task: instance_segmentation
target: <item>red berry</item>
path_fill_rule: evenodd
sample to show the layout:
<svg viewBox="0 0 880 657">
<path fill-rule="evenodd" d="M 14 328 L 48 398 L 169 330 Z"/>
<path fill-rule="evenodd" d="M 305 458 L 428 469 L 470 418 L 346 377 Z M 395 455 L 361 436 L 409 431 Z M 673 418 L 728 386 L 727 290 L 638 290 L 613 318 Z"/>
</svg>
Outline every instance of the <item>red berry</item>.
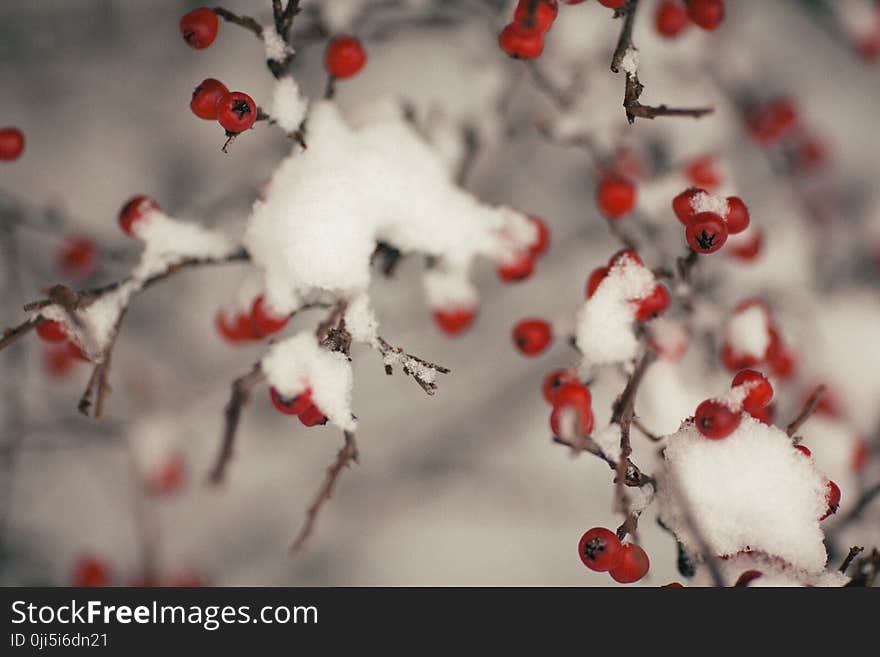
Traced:
<svg viewBox="0 0 880 657">
<path fill-rule="evenodd" d="M 758 228 L 753 228 L 751 234 L 743 241 L 737 241 L 731 244 L 727 251 L 732 256 L 740 260 L 749 261 L 753 260 L 761 253 L 763 242 L 763 232 Z"/>
<path fill-rule="evenodd" d="M 668 38 L 676 38 L 688 27 L 689 23 L 686 10 L 684 6 L 681 2 L 674 0 L 662 0 L 657 6 L 655 13 L 655 25 L 658 33 L 662 36 Z"/>
<path fill-rule="evenodd" d="M 764 407 L 757 408 L 747 411 L 752 417 L 769 426 L 773 424 L 775 410 L 774 405 L 771 404 Z"/>
<path fill-rule="evenodd" d="M 446 310 L 434 310 L 433 315 L 436 323 L 444 333 L 451 336 L 455 336 L 460 334 L 470 327 L 476 315 L 476 310 L 469 308 L 455 308 Z"/>
<path fill-rule="evenodd" d="M 629 260 L 638 265 L 642 265 L 643 262 L 636 252 L 630 249 L 621 249 L 614 254 L 609 258 L 608 265 L 609 270 L 615 265 L 624 261 Z"/>
<path fill-rule="evenodd" d="M 299 419 L 304 426 L 309 427 L 327 424 L 328 419 L 320 409 L 316 405 L 311 404 L 303 412 L 299 414 Z"/>
<path fill-rule="evenodd" d="M 340 35 L 331 39 L 326 48 L 324 62 L 325 69 L 330 76 L 339 79 L 345 79 L 355 76 L 365 65 L 367 58 L 366 52 L 357 38 L 347 35 Z"/>
<path fill-rule="evenodd" d="M 741 412 L 735 411 L 719 400 L 710 399 L 702 402 L 696 409 L 694 419 L 697 430 L 705 437 L 715 440 L 725 438 L 735 431 L 740 422 Z"/>
<path fill-rule="evenodd" d="M 821 521 L 838 511 L 841 498 L 841 490 L 835 482 L 829 480 L 826 485 L 826 494 L 825 498 L 827 503 L 827 509 L 823 516 L 819 517 Z"/>
<path fill-rule="evenodd" d="M 155 471 L 147 484 L 147 488 L 150 493 L 154 495 L 171 495 L 181 490 L 185 484 L 186 478 L 186 464 L 182 457 L 178 454 L 174 454 L 160 464 L 156 472 Z"/>
<path fill-rule="evenodd" d="M 12 161 L 18 159 L 21 155 L 24 149 L 25 141 L 23 133 L 17 128 L 11 127 L 0 128 L 0 160 L 5 161 Z"/>
<path fill-rule="evenodd" d="M 63 341 L 67 339 L 67 333 L 62 323 L 52 320 L 43 320 L 35 328 L 37 334 L 44 342 L 55 343 Z"/>
<path fill-rule="evenodd" d="M 556 0 L 539 0 L 533 3 L 531 0 L 519 0 L 513 16 L 513 22 L 515 26 L 525 31 L 531 31 L 536 30 L 543 34 L 550 29 L 558 13 L 558 4 Z M 530 7 L 534 7 L 533 11 L 530 11 Z"/>
<path fill-rule="evenodd" d="M 647 554 L 639 545 L 633 544 L 623 544 L 621 558 L 618 564 L 609 570 L 610 576 L 616 581 L 620 583 L 626 584 L 635 582 L 641 579 L 648 571 L 650 567 L 650 562 Z"/>
<path fill-rule="evenodd" d="M 78 587 L 103 587 L 108 585 L 110 580 L 109 570 L 106 565 L 102 560 L 89 556 L 84 556 L 79 558 L 74 568 L 72 585 Z"/>
<path fill-rule="evenodd" d="M 663 588 L 684 588 L 684 587 L 681 583 L 677 582 L 671 582 L 667 584 L 660 587 Z"/>
<path fill-rule="evenodd" d="M 552 372 L 545 377 L 542 386 L 542 393 L 545 400 L 552 405 L 555 403 L 557 390 L 564 385 L 570 383 L 579 384 L 580 382 L 575 372 L 567 370 L 559 370 Z"/>
<path fill-rule="evenodd" d="M 597 190 L 597 202 L 601 211 L 610 219 L 618 219 L 633 209 L 636 199 L 636 186 L 629 181 L 621 177 L 612 175 L 606 175 L 600 180 Z"/>
<path fill-rule="evenodd" d="M 686 228 L 686 237 L 689 247 L 699 253 L 710 254 L 719 250 L 727 240 L 728 234 L 727 226 L 719 215 L 709 212 L 696 214 Z"/>
<path fill-rule="evenodd" d="M 794 103 L 791 99 L 783 97 L 768 102 L 752 109 L 747 118 L 748 129 L 753 138 L 764 146 L 772 146 L 794 131 L 800 122 L 798 111 Z"/>
<path fill-rule="evenodd" d="M 274 387 L 270 387 L 270 398 L 273 405 L 280 412 L 287 415 L 299 415 L 305 412 L 313 405 L 311 401 L 311 390 L 307 389 L 300 394 L 292 398 L 283 398 Z"/>
<path fill-rule="evenodd" d="M 621 8 L 625 5 L 628 0 L 599 0 L 599 3 L 606 7 L 617 10 Z"/>
<path fill-rule="evenodd" d="M 511 57 L 521 59 L 535 59 L 543 52 L 543 36 L 541 32 L 537 30 L 528 31 L 518 27 L 514 24 L 509 24 L 502 31 L 499 36 L 499 44 L 502 50 Z"/>
<path fill-rule="evenodd" d="M 209 8 L 202 7 L 191 11 L 183 16 L 180 20 L 179 25 L 180 32 L 187 44 L 194 49 L 204 49 L 210 46 L 216 38 L 219 26 L 218 16 Z"/>
<path fill-rule="evenodd" d="M 553 405 L 559 407 L 566 406 L 589 410 L 591 407 L 591 393 L 588 387 L 583 384 L 579 380 L 575 380 L 562 384 L 555 392 L 553 399 Z"/>
<path fill-rule="evenodd" d="M 89 359 L 78 344 L 72 340 L 68 340 L 65 346 L 68 353 L 72 358 L 83 361 L 88 361 Z"/>
<path fill-rule="evenodd" d="M 729 234 L 737 234 L 742 232 L 748 228 L 750 221 L 750 216 L 747 208 L 743 201 L 739 197 L 731 196 L 727 198 L 727 213 L 725 217 Z"/>
<path fill-rule="evenodd" d="M 534 258 L 528 251 L 520 254 L 513 259 L 498 266 L 497 270 L 497 274 L 500 279 L 505 282 L 516 282 L 524 280 L 530 277 L 534 270 Z"/>
<path fill-rule="evenodd" d="M 690 187 L 679 194 L 672 200 L 672 207 L 677 217 L 681 223 L 687 226 L 694 217 L 696 213 L 691 204 L 694 197 L 700 193 L 708 193 L 703 189 L 695 187 Z"/>
<path fill-rule="evenodd" d="M 94 272 L 97 264 L 97 250 L 93 242 L 87 238 L 79 236 L 71 236 L 65 240 L 57 256 L 57 265 L 59 270 L 68 277 L 76 279 L 86 278 Z"/>
<path fill-rule="evenodd" d="M 155 200 L 149 197 L 142 195 L 138 195 L 127 201 L 120 211 L 118 217 L 119 224 L 123 231 L 130 236 L 134 235 L 134 228 L 137 223 L 153 212 L 159 211 L 159 207 Z"/>
<path fill-rule="evenodd" d="M 773 395 L 773 389 L 771 384 L 767 378 L 761 373 L 755 370 L 749 369 L 744 369 L 736 374 L 732 382 L 731 388 L 742 386 L 747 387 L 747 392 L 742 402 L 743 408 L 751 413 L 754 410 L 762 408 L 771 402 Z"/>
<path fill-rule="evenodd" d="M 589 389 L 579 382 L 563 384 L 556 392 L 553 403 L 553 409 L 550 419 L 550 426 L 554 434 L 559 436 L 563 435 L 561 422 L 564 416 L 573 412 L 575 424 L 572 430 L 579 435 L 588 435 L 592 432 L 594 425 L 594 419 L 591 408 L 591 395 Z"/>
<path fill-rule="evenodd" d="M 252 127 L 257 117 L 257 106 L 253 99 L 243 92 L 229 92 L 219 98 L 216 105 L 217 119 L 221 126 L 230 133 L 237 134 Z"/>
<path fill-rule="evenodd" d="M 252 320 L 247 316 L 240 313 L 236 314 L 230 321 L 222 311 L 218 311 L 215 317 L 215 325 L 220 335 L 228 341 L 234 343 L 255 339 L 255 335 Z"/>
<path fill-rule="evenodd" d="M 756 570 L 748 570 L 743 572 L 735 582 L 734 587 L 748 587 L 751 582 L 763 576 L 763 572 Z"/>
<path fill-rule="evenodd" d="M 687 13 L 690 19 L 702 29 L 711 31 L 716 29 L 724 19 L 725 9 L 724 0 L 686 0 L 687 4 Z"/>
<path fill-rule="evenodd" d="M 609 271 L 607 267 L 599 267 L 593 271 L 587 279 L 586 290 L 586 298 L 591 298 L 595 293 L 601 283 L 607 276 Z"/>
<path fill-rule="evenodd" d="M 193 91 L 190 105 L 191 110 L 197 117 L 207 120 L 217 120 L 217 105 L 220 98 L 229 93 L 228 88 L 221 82 L 212 78 L 207 78 L 200 83 Z"/>
<path fill-rule="evenodd" d="M 798 444 L 793 447 L 807 457 L 811 457 L 812 455 L 811 450 L 809 450 L 806 446 Z"/>
<path fill-rule="evenodd" d="M 75 360 L 68 350 L 66 345 L 53 345 L 46 348 L 43 355 L 45 369 L 50 376 L 58 378 L 64 377 L 70 372 L 73 367 Z"/>
<path fill-rule="evenodd" d="M 551 344 L 553 340 L 553 330 L 551 324 L 541 319 L 526 319 L 519 322 L 514 328 L 512 332 L 512 336 L 514 343 L 521 354 L 528 356 L 534 356 L 538 355 L 547 349 Z"/>
<path fill-rule="evenodd" d="M 256 337 L 261 338 L 276 333 L 285 327 L 291 317 L 287 315 L 278 316 L 273 314 L 265 308 L 264 295 L 259 295 L 253 302 L 251 310 L 251 319 L 253 327 L 253 332 Z"/>
<path fill-rule="evenodd" d="M 710 190 L 715 188 L 721 184 L 721 177 L 716 168 L 713 156 L 704 156 L 693 160 L 686 165 L 685 172 L 687 177 L 692 185 Z"/>
<path fill-rule="evenodd" d="M 623 546 L 615 533 L 606 528 L 596 527 L 590 529 L 581 536 L 578 545 L 578 553 L 581 560 L 586 567 L 594 571 L 603 572 L 607 571 L 614 567 L 619 565 L 623 556 Z"/>
<path fill-rule="evenodd" d="M 535 240 L 529 247 L 529 253 L 533 259 L 542 256 L 548 250 L 550 242 L 550 231 L 545 221 L 537 216 L 530 215 L 526 218 L 536 227 L 537 235 Z"/>
<path fill-rule="evenodd" d="M 668 290 L 664 285 L 657 283 L 651 293 L 646 297 L 638 301 L 635 319 L 639 322 L 645 322 L 655 318 L 664 312 L 668 307 L 670 303 L 670 296 Z"/>
</svg>

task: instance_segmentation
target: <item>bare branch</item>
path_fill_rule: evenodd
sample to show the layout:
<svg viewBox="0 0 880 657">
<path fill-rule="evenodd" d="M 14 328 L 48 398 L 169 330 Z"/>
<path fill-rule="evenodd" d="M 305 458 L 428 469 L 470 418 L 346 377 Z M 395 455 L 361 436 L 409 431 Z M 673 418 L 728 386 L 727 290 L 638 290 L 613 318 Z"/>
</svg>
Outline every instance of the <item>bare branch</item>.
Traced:
<svg viewBox="0 0 880 657">
<path fill-rule="evenodd" d="M 819 385 L 810 396 L 805 403 L 803 407 L 796 417 L 787 425 L 786 432 L 789 437 L 793 437 L 798 430 L 814 412 L 822 396 L 826 390 L 825 385 Z"/>
<path fill-rule="evenodd" d="M 233 455 L 234 445 L 242 409 L 248 402 L 253 389 L 265 380 L 265 375 L 257 363 L 251 372 L 235 380 L 232 385 L 232 391 L 230 399 L 225 409 L 225 424 L 220 449 L 214 466 L 209 476 L 209 482 L 215 485 L 222 483 L 229 463 Z"/>
<path fill-rule="evenodd" d="M 103 360 L 95 365 L 86 389 L 80 399 L 78 406 L 80 412 L 88 417 L 94 401 L 94 418 L 99 419 L 103 416 L 104 402 L 111 389 L 108 382 L 112 354 L 122 322 L 127 310 L 123 309 L 116 322 L 109 342 L 104 350 Z"/>
<path fill-rule="evenodd" d="M 341 474 L 345 468 L 353 462 L 357 463 L 358 453 L 354 433 L 344 431 L 345 443 L 328 469 L 324 480 L 308 509 L 304 523 L 291 546 L 291 551 L 298 554 L 303 548 L 307 540 L 313 532 L 320 512 L 324 505 L 330 498 Z"/>
<path fill-rule="evenodd" d="M 0 340 L 0 350 L 1 350 L 13 343 L 13 342 L 27 334 L 44 320 L 39 317 L 29 319 L 14 327 L 5 329 Z"/>
<path fill-rule="evenodd" d="M 402 348 L 391 346 L 381 335 L 377 340 L 378 349 L 382 355 L 385 362 L 385 370 L 387 375 L 392 375 L 394 365 L 398 364 L 402 366 L 404 374 L 412 377 L 427 394 L 433 395 L 437 388 L 435 380 L 437 374 L 446 374 L 451 373 L 449 369 L 405 352 Z"/>
<path fill-rule="evenodd" d="M 839 568 L 839 572 L 840 572 L 845 574 L 853 560 L 860 554 L 864 551 L 864 547 L 856 546 L 850 547 L 847 555 L 844 559 Z"/>
<path fill-rule="evenodd" d="M 242 15 L 238 15 L 221 7 L 216 7 L 211 10 L 219 17 L 230 23 L 240 26 L 250 31 L 262 40 L 263 28 L 256 20 L 249 16 Z"/>
</svg>

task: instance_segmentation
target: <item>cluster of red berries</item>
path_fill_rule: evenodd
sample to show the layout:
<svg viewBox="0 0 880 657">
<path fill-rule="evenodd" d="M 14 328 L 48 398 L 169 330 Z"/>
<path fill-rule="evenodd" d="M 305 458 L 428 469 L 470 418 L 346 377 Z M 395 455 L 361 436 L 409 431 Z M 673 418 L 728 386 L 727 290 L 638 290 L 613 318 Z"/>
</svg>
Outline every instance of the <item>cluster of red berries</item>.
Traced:
<svg viewBox="0 0 880 657">
<path fill-rule="evenodd" d="M 591 406 L 592 398 L 589 388 L 580 381 L 575 372 L 568 370 L 559 370 L 551 373 L 545 377 L 542 387 L 542 393 L 545 401 L 551 405 L 550 427 L 554 435 L 563 437 L 563 417 L 570 415 L 573 419 L 573 432 L 584 437 L 592 432 L 594 425 L 594 419 Z"/>
<path fill-rule="evenodd" d="M 213 43 L 217 36 L 219 28 L 219 20 L 217 15 L 211 8 L 200 7 L 185 14 L 179 21 L 179 30 L 185 42 L 191 47 L 198 50 L 207 48 Z"/>
<path fill-rule="evenodd" d="M 542 353 L 553 343 L 553 328 L 551 324 L 543 319 L 530 318 L 522 320 L 515 325 L 512 332 L 512 339 L 519 352 L 526 356 L 536 356 Z"/>
<path fill-rule="evenodd" d="M 290 399 L 282 397 L 274 387 L 270 387 L 270 398 L 273 405 L 278 411 L 286 415 L 297 415 L 304 426 L 309 427 L 326 424 L 328 419 L 316 404 L 313 403 L 311 397 L 312 393 L 310 387 L 298 395 Z"/>
<path fill-rule="evenodd" d="M 629 300 L 636 308 L 635 319 L 639 322 L 646 322 L 659 316 L 670 306 L 670 295 L 668 289 L 661 283 L 657 282 L 651 292 L 643 298 Z M 609 260 L 607 265 L 594 269 L 587 279 L 585 293 L 588 299 L 593 296 L 610 271 L 615 265 L 622 264 L 627 260 L 639 266 L 644 266 L 641 258 L 632 250 L 624 249 L 614 254 Z"/>
<path fill-rule="evenodd" d="M 756 370 L 744 369 L 736 374 L 732 381 L 731 388 L 740 392 L 742 398 L 739 403 L 715 399 L 709 399 L 702 402 L 697 408 L 694 415 L 694 422 L 697 429 L 704 437 L 714 440 L 724 439 L 736 430 L 740 423 L 743 410 L 754 416 L 763 415 L 763 409 L 769 405 L 773 397 L 773 387 L 764 375 Z"/>
<path fill-rule="evenodd" d="M 158 203 L 150 197 L 143 195 L 137 195 L 128 200 L 122 207 L 118 214 L 118 221 L 121 229 L 129 236 L 136 236 L 136 226 L 146 219 L 150 214 L 160 211 Z"/>
<path fill-rule="evenodd" d="M 639 545 L 630 543 L 622 543 L 615 533 L 606 528 L 597 527 L 590 529 L 581 536 L 578 545 L 578 553 L 581 560 L 586 567 L 594 571 L 607 572 L 617 582 L 626 584 L 635 582 L 643 578 L 647 573 L 650 567 L 650 562 L 647 554 Z"/>
<path fill-rule="evenodd" d="M 232 319 L 228 318 L 224 312 L 218 311 L 215 317 L 215 325 L 221 336 L 231 343 L 240 343 L 254 341 L 258 341 L 283 329 L 290 319 L 290 315 L 278 315 L 274 314 L 266 308 L 263 294 L 254 299 L 248 312 L 239 312 Z"/>
<path fill-rule="evenodd" d="M 25 142 L 23 133 L 18 128 L 12 127 L 0 128 L 0 161 L 12 161 L 18 159 L 24 151 L 24 144 Z"/>
<path fill-rule="evenodd" d="M 724 366 L 731 372 L 766 364 L 774 376 L 784 380 L 790 378 L 794 373 L 796 366 L 796 359 L 795 355 L 783 339 L 775 322 L 769 305 L 761 299 L 751 298 L 739 303 L 734 310 L 735 315 L 745 312 L 753 308 L 759 308 L 765 317 L 768 340 L 764 354 L 757 356 L 750 353 L 738 352 L 728 340 L 723 343 L 721 356 Z"/>
<path fill-rule="evenodd" d="M 238 134 L 252 127 L 257 120 L 258 108 L 255 102 L 249 95 L 239 91 L 230 92 L 223 83 L 213 78 L 206 78 L 194 89 L 189 107 L 195 115 L 204 120 L 216 120 L 226 131 L 228 135 Z"/>
<path fill-rule="evenodd" d="M 596 196 L 597 204 L 601 212 L 610 220 L 616 220 L 620 219 L 630 212 L 635 205 L 637 197 L 637 188 L 630 178 L 617 172 L 603 174 L 597 185 Z"/>
<path fill-rule="evenodd" d="M 95 244 L 87 237 L 74 235 L 67 238 L 61 245 L 57 253 L 56 262 L 58 270 L 64 275 L 72 279 L 83 279 L 88 277 L 96 270 L 98 262 L 98 253 Z"/>
<path fill-rule="evenodd" d="M 678 219 L 685 227 L 685 235 L 689 247 L 698 253 L 709 254 L 716 252 L 726 243 L 729 235 L 741 233 L 748 228 L 750 221 L 749 210 L 741 198 L 734 196 L 727 197 L 726 210 L 723 215 L 710 211 L 697 211 L 693 205 L 700 195 L 709 194 L 703 188 L 691 187 L 678 194 L 672 201 L 672 208 Z"/>
<path fill-rule="evenodd" d="M 51 376 L 62 377 L 68 374 L 76 362 L 88 360 L 77 343 L 70 338 L 62 323 L 52 320 L 42 320 L 36 327 L 36 333 L 41 340 L 49 344 L 49 348 L 45 350 L 44 361 L 46 369 Z"/>
<path fill-rule="evenodd" d="M 662 36 L 668 38 L 677 38 L 693 23 L 703 30 L 712 31 L 718 28 L 724 18 L 725 10 L 724 0 L 663 0 L 657 4 L 654 17 L 655 26 L 658 33 Z"/>
<path fill-rule="evenodd" d="M 324 63 L 325 69 L 330 76 L 335 79 L 345 79 L 355 76 L 366 65 L 367 55 L 360 41 L 355 37 L 348 35 L 338 35 L 330 40 L 325 50 Z"/>
<path fill-rule="evenodd" d="M 528 247 L 518 253 L 510 260 L 499 265 L 497 269 L 497 275 L 502 281 L 510 283 L 521 281 L 530 277 L 534 271 L 536 261 L 546 253 L 549 248 L 550 240 L 550 231 L 545 221 L 539 217 L 529 214 L 528 219 L 534 226 L 536 230 L 536 238 Z"/>
<path fill-rule="evenodd" d="M 499 44 L 502 50 L 510 56 L 519 59 L 535 59 L 542 53 L 544 45 L 544 35 L 551 27 L 558 14 L 558 5 L 557 0 L 519 0 L 515 9 L 512 20 L 502 31 L 499 36 Z"/>
</svg>

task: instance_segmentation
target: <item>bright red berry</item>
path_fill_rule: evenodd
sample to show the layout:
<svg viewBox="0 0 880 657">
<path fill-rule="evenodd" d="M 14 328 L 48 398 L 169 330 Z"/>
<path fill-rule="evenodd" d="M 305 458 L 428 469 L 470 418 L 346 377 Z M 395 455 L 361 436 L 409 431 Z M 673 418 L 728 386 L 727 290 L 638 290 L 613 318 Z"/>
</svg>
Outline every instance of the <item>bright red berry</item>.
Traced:
<svg viewBox="0 0 880 657">
<path fill-rule="evenodd" d="M 516 282 L 524 280 L 530 277 L 533 273 L 535 264 L 533 256 L 528 252 L 523 252 L 513 259 L 498 266 L 497 270 L 497 274 L 500 279 L 505 282 Z"/>
<path fill-rule="evenodd" d="M 253 302 L 251 310 L 251 319 L 253 326 L 253 332 L 258 339 L 275 333 L 283 329 L 290 319 L 290 315 L 277 315 L 269 311 L 265 306 L 264 295 L 259 295 Z"/>
<path fill-rule="evenodd" d="M 212 78 L 206 78 L 193 90 L 190 106 L 192 112 L 198 117 L 205 120 L 216 120 L 218 115 L 217 109 L 218 101 L 229 92 L 228 88 L 221 82 Z"/>
<path fill-rule="evenodd" d="M 812 455 L 811 450 L 809 450 L 806 446 L 799 444 L 794 446 L 794 448 L 800 452 L 805 456 L 807 457 L 811 457 Z"/>
<path fill-rule="evenodd" d="M 159 211 L 159 207 L 155 200 L 149 197 L 142 195 L 138 195 L 127 201 L 120 211 L 118 217 L 119 224 L 123 231 L 130 236 L 134 235 L 135 225 L 153 212 Z"/>
<path fill-rule="evenodd" d="M 211 9 L 203 7 L 188 12 L 180 19 L 179 26 L 180 32 L 187 44 L 194 49 L 204 49 L 210 46 L 216 38 L 219 27 L 219 21 L 217 16 Z"/>
<path fill-rule="evenodd" d="M 25 143 L 24 135 L 18 128 L 12 127 L 0 128 L 0 160 L 5 161 L 12 161 L 18 159 L 23 152 Z"/>
<path fill-rule="evenodd" d="M 534 59 L 540 56 L 543 50 L 543 34 L 538 30 L 524 30 L 514 24 L 509 24 L 502 31 L 499 36 L 499 44 L 502 50 L 511 57 L 519 59 Z"/>
<path fill-rule="evenodd" d="M 307 389 L 300 394 L 292 398 L 284 398 L 274 387 L 270 387 L 270 398 L 273 405 L 279 412 L 288 415 L 299 415 L 305 412 L 313 405 L 311 401 L 311 390 Z"/>
<path fill-rule="evenodd" d="M 229 133 L 237 134 L 252 127 L 257 119 L 257 106 L 253 99 L 243 92 L 229 92 L 219 98 L 216 106 L 218 123 Z"/>
<path fill-rule="evenodd" d="M 593 270 L 587 280 L 586 287 L 586 298 L 591 298 L 595 293 L 601 283 L 608 275 L 608 267 L 600 267 Z"/>
<path fill-rule="evenodd" d="M 711 31 L 716 29 L 724 19 L 725 9 L 724 0 L 686 0 L 687 6 L 687 14 L 692 21 L 702 29 Z"/>
<path fill-rule="evenodd" d="M 661 283 L 657 283 L 650 294 L 646 297 L 636 302 L 637 306 L 635 319 L 639 322 L 645 322 L 655 318 L 662 314 L 668 307 L 670 303 L 670 294 L 666 287 Z"/>
<path fill-rule="evenodd" d="M 557 390 L 564 385 L 570 383 L 579 384 L 580 382 L 575 372 L 567 369 L 565 370 L 559 370 L 552 372 L 545 377 L 542 386 L 542 393 L 545 400 L 552 405 L 555 402 Z"/>
<path fill-rule="evenodd" d="M 747 207 L 740 197 L 731 196 L 727 198 L 727 213 L 725 217 L 729 234 L 737 234 L 742 232 L 748 228 L 750 221 L 750 216 Z"/>
<path fill-rule="evenodd" d="M 548 250 L 550 242 L 550 231 L 545 221 L 539 217 L 530 214 L 527 218 L 536 228 L 537 234 L 535 241 L 529 247 L 529 253 L 533 259 L 541 256 Z"/>
<path fill-rule="evenodd" d="M 622 544 L 622 551 L 621 558 L 618 564 L 609 570 L 610 576 L 616 581 L 620 583 L 626 584 L 635 582 L 643 578 L 650 568 L 650 562 L 647 554 L 638 544 Z"/>
<path fill-rule="evenodd" d="M 460 334 L 470 327 L 474 320 L 476 315 L 476 310 L 472 308 L 454 308 L 450 309 L 438 309 L 432 313 L 436 323 L 444 333 L 451 336 L 455 336 Z"/>
<path fill-rule="evenodd" d="M 581 560 L 586 567 L 594 571 L 603 572 L 607 571 L 614 567 L 619 565 L 623 556 L 623 546 L 615 533 L 606 528 L 596 527 L 588 530 L 581 537 L 578 544 L 578 553 Z"/>
<path fill-rule="evenodd" d="M 731 387 L 735 388 L 743 386 L 748 390 L 742 402 L 743 408 L 750 413 L 754 410 L 761 408 L 769 404 L 773 396 L 773 389 L 771 384 L 767 378 L 760 372 L 750 369 L 744 369 L 737 373 L 733 379 Z"/>
<path fill-rule="evenodd" d="M 314 404 L 310 404 L 304 411 L 299 414 L 299 418 L 302 424 L 307 427 L 322 425 L 327 423 L 328 419 L 320 409 Z"/>
<path fill-rule="evenodd" d="M 605 216 L 611 219 L 618 219 L 632 210 L 636 201 L 636 188 L 634 184 L 624 178 L 613 175 L 606 175 L 600 180 L 597 190 L 597 203 Z"/>
<path fill-rule="evenodd" d="M 103 587 L 108 585 L 110 581 L 109 569 L 102 560 L 89 556 L 84 556 L 79 558 L 75 565 L 72 580 L 72 585 L 78 587 Z"/>
<path fill-rule="evenodd" d="M 755 259 L 761 252 L 763 244 L 763 232 L 758 228 L 753 228 L 752 232 L 742 241 L 737 241 L 731 244 L 727 250 L 728 254 L 738 259 L 745 261 L 750 261 Z"/>
<path fill-rule="evenodd" d="M 717 188 L 721 183 L 721 176 L 716 167 L 715 161 L 712 156 L 703 156 L 690 161 L 685 168 L 685 173 L 691 184 L 697 187 L 711 190 Z"/>
<path fill-rule="evenodd" d="M 598 0 L 600 4 L 606 7 L 617 10 L 621 8 L 625 5 L 628 0 Z"/>
<path fill-rule="evenodd" d="M 580 435 L 588 435 L 592 432 L 594 425 L 594 419 L 591 407 L 591 394 L 588 388 L 579 382 L 564 384 L 557 389 L 554 399 L 550 422 L 551 429 L 555 435 L 561 436 L 563 432 L 561 423 L 568 414 L 573 414 L 574 424 L 573 431 Z"/>
<path fill-rule="evenodd" d="M 90 239 L 80 236 L 70 236 L 63 243 L 57 255 L 57 267 L 66 276 L 76 279 L 86 278 L 93 273 L 96 267 L 98 258 L 96 247 Z"/>
<path fill-rule="evenodd" d="M 705 437 L 715 440 L 725 438 L 735 431 L 740 422 L 741 412 L 734 410 L 719 400 L 710 399 L 702 402 L 696 409 L 694 419 L 697 430 Z"/>
<path fill-rule="evenodd" d="M 236 343 L 256 339 L 259 337 L 255 334 L 253 322 L 250 317 L 242 313 L 237 313 L 230 321 L 222 311 L 218 311 L 215 317 L 215 325 L 221 336 L 231 343 Z"/>
<path fill-rule="evenodd" d="M 367 55 L 361 43 L 357 38 L 347 35 L 340 35 L 331 39 L 326 48 L 324 62 L 325 69 L 330 76 L 339 79 L 346 79 L 354 76 L 365 66 Z"/>
<path fill-rule="evenodd" d="M 693 208 L 692 201 L 696 195 L 702 193 L 707 193 L 706 190 L 695 187 L 690 187 L 679 194 L 672 200 L 672 207 L 674 212 L 679 220 L 683 225 L 687 226 L 697 213 Z"/>
<path fill-rule="evenodd" d="M 628 260 L 637 265 L 642 265 L 643 262 L 636 252 L 630 249 L 621 249 L 611 256 L 608 261 L 608 267 L 609 269 L 618 264 Z"/>
<path fill-rule="evenodd" d="M 764 407 L 755 408 L 751 411 L 747 411 L 752 417 L 769 426 L 773 424 L 775 412 L 775 408 L 773 404 L 770 404 Z"/>
<path fill-rule="evenodd" d="M 696 214 L 686 228 L 686 237 L 689 247 L 699 253 L 710 254 L 719 250 L 727 240 L 728 234 L 727 225 L 719 215 L 709 212 Z"/>
<path fill-rule="evenodd" d="M 534 356 L 538 355 L 547 349 L 551 344 L 553 340 L 553 332 L 552 325 L 545 320 L 537 319 L 526 319 L 519 322 L 514 328 L 512 332 L 512 336 L 514 343 L 521 354 L 528 356 Z"/>
<path fill-rule="evenodd" d="M 35 328 L 37 334 L 44 342 L 55 343 L 63 341 L 67 339 L 67 333 L 62 323 L 52 320 L 43 320 Z"/>
<path fill-rule="evenodd" d="M 513 24 L 526 32 L 536 30 L 543 34 L 550 29 L 558 13 L 558 5 L 557 0 L 539 0 L 535 3 L 530 0 L 519 0 L 513 16 Z M 533 11 L 529 10 L 533 7 Z"/>
<path fill-rule="evenodd" d="M 666 38 L 677 38 L 689 25 L 689 21 L 685 7 L 680 1 L 674 0 L 662 0 L 657 6 L 655 13 L 655 26 L 659 34 Z"/>
<path fill-rule="evenodd" d="M 823 516 L 819 517 L 821 521 L 838 511 L 841 498 L 841 491 L 838 485 L 834 481 L 829 480 L 826 485 L 826 494 L 825 498 L 827 503 L 827 509 Z"/>
</svg>

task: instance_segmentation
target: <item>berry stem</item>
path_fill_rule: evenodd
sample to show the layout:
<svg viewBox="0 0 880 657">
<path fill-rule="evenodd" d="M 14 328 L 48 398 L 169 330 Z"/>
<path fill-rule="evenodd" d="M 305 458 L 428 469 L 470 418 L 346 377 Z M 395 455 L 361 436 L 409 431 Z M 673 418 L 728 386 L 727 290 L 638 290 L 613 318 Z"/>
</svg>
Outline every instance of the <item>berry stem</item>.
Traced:
<svg viewBox="0 0 880 657">
<path fill-rule="evenodd" d="M 805 402 L 803 407 L 796 417 L 787 425 L 786 432 L 789 437 L 793 437 L 798 430 L 809 418 L 814 412 L 821 398 L 826 392 L 826 385 L 819 385 Z"/>
</svg>

